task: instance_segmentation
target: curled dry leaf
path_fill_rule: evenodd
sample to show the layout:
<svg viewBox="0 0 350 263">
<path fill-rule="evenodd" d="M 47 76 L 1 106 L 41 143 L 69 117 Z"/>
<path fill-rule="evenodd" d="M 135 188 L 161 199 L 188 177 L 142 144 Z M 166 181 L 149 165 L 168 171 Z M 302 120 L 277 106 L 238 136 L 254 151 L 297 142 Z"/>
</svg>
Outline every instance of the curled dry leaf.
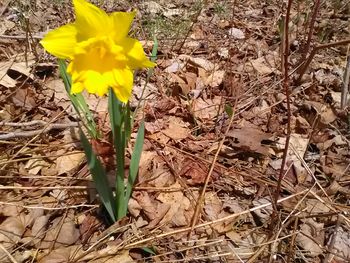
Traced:
<svg viewBox="0 0 350 263">
<path fill-rule="evenodd" d="M 0 85 L 9 88 L 15 87 L 17 83 L 17 81 L 8 74 L 11 70 L 15 75 L 20 75 L 31 78 L 32 76 L 31 72 L 31 68 L 30 67 L 36 62 L 33 60 L 29 60 L 27 65 L 25 62 L 16 62 L 12 61 L 0 62 Z"/>
<path fill-rule="evenodd" d="M 201 163 L 195 161 L 195 160 L 188 158 L 186 158 L 182 163 L 181 169 L 178 176 L 187 178 L 187 183 L 190 185 L 196 185 L 204 183 L 206 177 L 208 172 L 208 168 L 204 165 Z"/>
</svg>

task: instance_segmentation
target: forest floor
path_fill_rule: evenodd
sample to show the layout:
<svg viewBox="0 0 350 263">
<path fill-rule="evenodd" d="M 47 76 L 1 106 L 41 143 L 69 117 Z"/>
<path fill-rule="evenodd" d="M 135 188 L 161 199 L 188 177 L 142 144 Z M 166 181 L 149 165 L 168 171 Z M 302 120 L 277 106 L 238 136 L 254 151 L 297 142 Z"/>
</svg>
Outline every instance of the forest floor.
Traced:
<svg viewBox="0 0 350 263">
<path fill-rule="evenodd" d="M 60 78 L 56 59 L 45 52 L 38 42 L 47 31 L 74 20 L 74 11 L 69 0 L 2 0 L 0 6 L 0 262 L 296 262 L 350 262 L 350 142 L 350 114 L 347 107 L 340 107 L 349 54 L 350 4 L 347 0 L 322 1 L 312 26 L 314 3 L 310 1 L 293 1 L 289 26 L 289 54 L 288 64 L 290 99 L 290 120 L 284 86 L 283 48 L 283 21 L 287 6 L 283 1 L 185 0 L 128 1 L 98 0 L 92 2 L 108 12 L 138 10 L 131 34 L 142 41 L 146 52 L 150 54 L 156 37 L 158 43 L 157 66 L 148 84 L 145 70 L 137 73 L 131 103 L 133 109 L 140 102 L 144 111 L 146 134 L 137 183 L 134 188 L 127 217 L 110 226 L 98 200 L 79 140 L 77 119 Z M 100 128 L 107 137 L 109 132 L 106 97 L 86 96 Z M 274 202 L 290 122 L 290 136 L 277 207 Z M 315 53 L 309 65 L 305 61 L 315 47 L 326 44 Z M 306 48 L 309 34 L 310 48 Z"/>
</svg>

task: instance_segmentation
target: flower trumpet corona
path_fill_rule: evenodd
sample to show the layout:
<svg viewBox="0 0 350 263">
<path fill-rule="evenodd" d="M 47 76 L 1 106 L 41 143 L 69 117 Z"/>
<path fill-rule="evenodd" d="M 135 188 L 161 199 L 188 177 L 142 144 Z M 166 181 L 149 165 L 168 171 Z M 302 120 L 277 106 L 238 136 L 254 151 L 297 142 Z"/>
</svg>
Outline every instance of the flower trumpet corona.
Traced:
<svg viewBox="0 0 350 263">
<path fill-rule="evenodd" d="M 51 54 L 59 58 L 71 60 L 66 71 L 72 76 L 72 82 L 71 93 L 75 94 L 82 92 L 85 88 L 88 92 L 103 96 L 108 92 L 109 87 L 112 88 L 116 96 L 121 102 L 126 103 L 130 97 L 133 84 L 133 70 L 140 68 L 150 68 L 155 66 L 154 62 L 149 61 L 145 54 L 141 44 L 138 40 L 128 37 L 128 33 L 136 12 L 116 12 L 109 14 L 90 3 L 84 0 L 73 0 L 73 4 L 75 9 L 76 18 L 75 22 L 60 27 L 49 32 L 40 42 L 45 49 Z"/>
</svg>

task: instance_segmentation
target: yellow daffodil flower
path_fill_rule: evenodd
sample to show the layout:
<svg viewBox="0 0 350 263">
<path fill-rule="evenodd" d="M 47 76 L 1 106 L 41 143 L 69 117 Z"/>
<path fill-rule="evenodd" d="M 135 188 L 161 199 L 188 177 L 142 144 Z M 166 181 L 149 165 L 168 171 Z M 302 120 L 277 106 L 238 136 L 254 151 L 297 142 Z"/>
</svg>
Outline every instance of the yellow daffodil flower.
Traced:
<svg viewBox="0 0 350 263">
<path fill-rule="evenodd" d="M 71 60 L 66 71 L 72 76 L 72 84 L 71 91 L 73 94 L 82 92 L 84 88 L 89 92 L 102 96 L 108 92 L 110 86 L 119 100 L 125 103 L 129 100 L 133 84 L 133 73 L 134 69 L 146 67 L 148 68 L 156 66 L 145 55 L 141 43 L 137 40 L 127 36 L 136 12 L 116 12 L 109 14 L 90 3 L 84 0 L 73 0 L 73 4 L 75 8 L 76 19 L 75 22 L 63 26 L 49 32 L 40 42 L 47 51 L 58 58 Z"/>
</svg>

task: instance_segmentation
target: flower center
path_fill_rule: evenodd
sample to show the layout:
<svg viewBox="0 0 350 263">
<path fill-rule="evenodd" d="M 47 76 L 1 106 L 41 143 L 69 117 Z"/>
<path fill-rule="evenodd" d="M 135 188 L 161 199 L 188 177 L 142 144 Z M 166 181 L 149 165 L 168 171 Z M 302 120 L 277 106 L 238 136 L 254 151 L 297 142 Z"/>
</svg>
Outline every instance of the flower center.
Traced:
<svg viewBox="0 0 350 263">
<path fill-rule="evenodd" d="M 120 68 L 124 68 L 127 62 L 127 58 L 123 53 L 123 49 L 121 46 L 115 45 L 113 41 L 109 38 L 103 37 L 105 38 L 92 38 L 86 41 L 79 43 L 75 50 L 75 54 L 73 60 L 74 66 L 74 70 L 78 71 L 91 70 L 96 71 L 102 73 L 110 71 L 114 69 Z"/>
</svg>

